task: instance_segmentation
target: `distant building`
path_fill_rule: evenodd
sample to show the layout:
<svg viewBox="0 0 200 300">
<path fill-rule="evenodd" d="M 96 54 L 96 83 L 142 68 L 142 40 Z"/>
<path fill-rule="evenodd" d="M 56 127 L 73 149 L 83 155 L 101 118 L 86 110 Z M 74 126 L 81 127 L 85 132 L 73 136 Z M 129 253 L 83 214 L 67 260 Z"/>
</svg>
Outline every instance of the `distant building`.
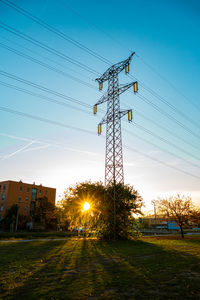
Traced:
<svg viewBox="0 0 200 300">
<path fill-rule="evenodd" d="M 145 216 L 147 217 L 139 218 L 139 223 L 143 225 L 143 228 L 148 228 L 161 229 L 176 230 L 180 230 L 180 228 L 178 224 L 172 219 L 169 217 L 168 219 L 158 216 L 156 218 L 152 216 Z M 184 228 L 189 228 L 189 225 L 184 225 Z M 195 224 L 191 223 L 191 226 Z M 196 225 L 197 227 L 199 226 L 197 225 Z"/>
<path fill-rule="evenodd" d="M 168 229 L 171 230 L 179 230 L 180 228 L 180 227 L 175 221 L 171 220 L 169 220 L 168 223 Z"/>
<path fill-rule="evenodd" d="M 147 216 L 145 217 L 139 218 L 140 223 L 142 224 L 146 224 L 150 227 L 156 225 L 163 225 L 164 223 L 164 226 L 167 222 L 164 221 L 162 217 L 156 216 L 158 217 L 151 216 Z"/>
<path fill-rule="evenodd" d="M 47 187 L 40 185 L 24 183 L 21 181 L 18 182 L 9 180 L 7 181 L 0 182 L 0 221 L 4 218 L 6 212 L 13 204 L 17 204 L 19 209 L 19 214 L 22 215 L 28 216 L 32 215 L 36 206 L 37 200 L 39 198 L 47 197 L 48 201 L 55 205 L 56 189 L 54 188 Z"/>
</svg>

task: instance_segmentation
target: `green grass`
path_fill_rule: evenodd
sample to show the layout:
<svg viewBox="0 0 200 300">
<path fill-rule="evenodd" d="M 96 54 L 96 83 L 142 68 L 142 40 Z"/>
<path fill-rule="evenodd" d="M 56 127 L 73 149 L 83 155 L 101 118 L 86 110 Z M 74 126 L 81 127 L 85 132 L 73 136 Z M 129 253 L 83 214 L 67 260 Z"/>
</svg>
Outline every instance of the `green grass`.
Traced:
<svg viewBox="0 0 200 300">
<path fill-rule="evenodd" d="M 174 299 L 200 299 L 200 238 L 196 237 L 188 237 L 184 240 L 166 237 L 153 238 L 149 237 L 134 241 L 122 241 L 110 242 L 100 241 L 93 239 L 78 239 L 74 238 L 63 241 L 40 241 L 13 243 L 0 243 L 0 299 L 80 299 Z"/>
</svg>

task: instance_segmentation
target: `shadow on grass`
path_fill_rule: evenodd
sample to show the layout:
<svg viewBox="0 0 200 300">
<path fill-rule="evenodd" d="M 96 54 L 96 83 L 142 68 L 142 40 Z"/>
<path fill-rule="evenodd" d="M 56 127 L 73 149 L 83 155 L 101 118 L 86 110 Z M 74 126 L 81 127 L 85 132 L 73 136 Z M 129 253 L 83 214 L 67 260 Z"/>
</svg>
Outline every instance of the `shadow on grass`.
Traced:
<svg viewBox="0 0 200 300">
<path fill-rule="evenodd" d="M 95 240 L 79 239 L 74 239 L 64 242 L 48 242 L 48 247 L 46 247 L 45 258 L 42 262 L 36 265 L 33 273 L 22 281 L 20 286 L 17 286 L 10 291 L 10 295 L 7 295 L 7 299 L 117 299 L 200 299 L 200 260 L 196 255 L 188 253 L 192 245 L 191 241 L 185 243 L 186 252 L 180 251 L 171 247 L 167 249 L 166 241 L 159 245 L 156 240 L 123 241 L 109 242 Z M 27 249 L 22 248 L 25 254 Z"/>
<path fill-rule="evenodd" d="M 60 232 L 56 231 L 46 232 L 31 232 L 23 231 L 21 232 L 0 232 L 0 240 L 4 240 L 11 239 L 15 240 L 16 239 L 28 239 L 47 238 L 63 238 L 77 236 L 77 233 L 75 232 L 63 232 L 65 231 Z"/>
</svg>

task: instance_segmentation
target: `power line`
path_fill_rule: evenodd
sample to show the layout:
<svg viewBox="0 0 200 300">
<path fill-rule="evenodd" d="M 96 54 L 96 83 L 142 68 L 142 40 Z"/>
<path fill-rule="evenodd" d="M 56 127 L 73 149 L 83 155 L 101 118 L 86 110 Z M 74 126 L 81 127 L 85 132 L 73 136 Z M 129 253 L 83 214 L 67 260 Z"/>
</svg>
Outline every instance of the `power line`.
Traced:
<svg viewBox="0 0 200 300">
<path fill-rule="evenodd" d="M 174 111 L 187 120 L 192 124 L 198 127 L 200 126 L 200 124 L 196 122 L 192 119 L 188 117 L 189 116 L 185 114 L 179 110 L 173 105 L 170 103 L 165 99 L 157 93 L 151 89 L 146 85 L 139 80 L 137 81 L 140 82 L 141 86 L 142 86 L 149 92 L 158 99 L 169 107 Z M 175 89 L 176 89 L 174 85 L 173 85 L 168 81 L 169 84 Z M 131 79 L 132 78 L 136 80 L 138 79 L 130 75 Z M 180 95 L 184 96 L 190 103 L 190 100 L 182 94 Z M 136 53 L 135 55 L 139 58 L 141 59 L 139 55 Z M 101 31 L 103 31 L 95 25 L 93 25 L 97 28 Z M 163 78 L 166 82 L 166 78 L 162 76 L 162 80 Z M 113 39 L 109 34 L 108 36 L 112 39 Z M 118 43 L 118 41 L 114 39 L 117 43 Z M 102 32 L 107 35 L 104 31 Z M 82 17 L 79 13 L 78 15 Z M 142 58 L 143 62 L 145 61 Z M 148 66 L 150 67 L 149 63 Z M 70 5 L 65 5 L 68 6 Z M 158 73 L 157 71 L 156 73 Z M 87 21 L 88 23 L 88 20 Z M 199 107 L 198 108 L 199 110 Z"/>
<path fill-rule="evenodd" d="M 30 86 L 32 87 L 48 93 L 52 94 L 56 96 L 64 99 L 68 101 L 69 101 L 82 105 L 82 106 L 91 107 L 90 105 L 83 102 L 74 98 L 70 97 L 66 95 L 53 90 L 43 86 L 37 84 L 19 77 L 7 72 L 0 70 L 0 75 L 10 78 L 14 80 Z"/>
<path fill-rule="evenodd" d="M 11 88 L 37 97 L 56 104 L 72 108 L 88 114 L 90 115 L 89 111 L 74 107 L 62 102 L 48 97 L 34 92 L 32 92 L 26 89 L 0 81 L 0 84 L 9 88 Z M 91 109 L 91 105 L 88 104 L 84 102 L 67 96 L 56 92 L 48 89 L 40 85 L 36 85 L 35 83 L 31 82 L 9 74 L 10 75 L 11 75 L 11 78 L 37 88 L 43 91 L 47 91 L 47 92 L 60 97 L 77 104 Z M 192 154 L 182 149 L 171 142 L 170 142 L 156 134 L 155 134 L 144 127 L 138 124 L 135 124 L 135 126 L 149 134 L 172 146 L 176 148 L 180 151 L 195 158 L 195 159 L 199 160 L 199 158 Z M 100 111 L 104 112 L 103 110 Z M 0 73 L 1 75 L 1 70 Z"/>
<path fill-rule="evenodd" d="M 44 46 L 54 50 L 55 52 L 56 50 L 50 47 L 46 46 Z M 13 30 L 16 31 L 13 27 L 11 31 L 13 34 Z M 175 119 L 174 117 L 170 117 L 171 121 L 172 119 L 176 120 Z M 154 109 L 156 105 L 152 103 L 151 104 L 152 105 L 154 106 Z M 176 121 L 177 125 L 179 122 L 179 124 L 182 122 Z M 94 72 L 97 73 L 95 70 L 92 70 L 93 74 Z M 180 125 L 184 128 L 185 127 L 186 129 L 186 126 L 182 125 Z M 10 26 L 6 25 L 4 26 L 6 26 L 10 28 L 12 28 Z M 20 33 L 22 35 L 26 36 L 27 38 L 27 35 Z M 37 43 L 42 44 L 42 43 L 41 43 L 37 41 Z M 156 94 L 157 93 L 154 93 L 154 97 Z M 90 72 L 91 72 L 89 69 L 87 70 Z M 132 75 L 131 77 L 135 79 Z M 192 132 L 190 129 L 190 134 Z M 143 83 L 144 88 L 146 89 L 144 85 Z M 3 27 L 3 28 L 7 30 L 7 29 Z M 44 49 L 48 51 L 46 48 Z M 157 98 L 160 100 L 158 96 Z M 36 41 L 35 38 L 34 41 Z M 87 67 L 88 66 L 84 65 L 85 66 Z M 175 108 L 174 108 L 174 109 L 178 110 Z M 182 114 L 181 111 L 180 114 Z M 16 35 L 16 32 L 14 32 L 15 33 Z M 161 113 L 161 108 L 160 111 Z M 166 112 L 165 115 L 166 117 Z M 10 31 L 9 29 L 8 31 Z M 23 36 L 22 38 L 24 38 Z M 25 39 L 27 39 L 26 37 Z M 149 103 L 150 104 L 150 100 Z M 2 24 L 3 24 L 3 23 L 2 22 Z M 1 26 L 1 25 L 0 24 L 0 26 Z M 19 32 L 19 31 L 18 30 L 18 32 Z M 21 37 L 21 36 L 20 35 L 20 37 Z M 32 39 L 32 38 L 31 37 L 31 39 Z M 29 39 L 29 41 L 30 41 L 30 40 Z M 32 41 L 31 40 L 31 42 L 32 42 Z M 34 44 L 35 44 L 35 43 L 34 42 Z M 38 44 L 37 45 L 38 47 Z M 45 44 L 43 44 L 43 45 L 44 45 Z M 42 47 L 43 49 L 43 46 Z M 51 53 L 51 50 L 50 51 Z M 58 52 L 58 51 L 57 50 L 57 52 Z M 60 53 L 60 52 L 59 51 L 59 53 Z M 55 54 L 55 53 L 54 52 L 54 54 Z M 59 55 L 58 54 L 58 56 L 59 56 Z M 90 69 L 91 69 L 92 68 L 90 68 Z M 141 81 L 141 83 L 142 83 L 142 82 Z M 148 87 L 148 89 L 149 89 L 149 88 Z M 163 101 L 162 100 L 162 102 L 163 102 Z M 170 105 L 170 104 L 169 103 L 169 105 Z M 157 110 L 158 110 L 158 109 L 157 108 Z M 168 115 L 169 115 L 169 114 L 168 113 Z M 188 131 L 188 130 L 187 129 L 187 131 Z M 198 138 L 199 138 L 199 137 L 198 136 Z M 17 35 L 18 35 L 18 34 L 17 34 Z M 89 67 L 88 67 L 88 68 L 89 68 Z"/>
<path fill-rule="evenodd" d="M 197 176 L 189 172 L 183 170 L 179 168 L 166 163 L 166 162 L 159 160 L 145 153 L 140 151 L 135 148 L 127 146 L 123 146 L 127 149 L 131 151 L 133 151 L 141 155 L 157 162 L 160 164 L 164 165 L 174 170 L 181 172 L 185 174 L 193 177 L 197 179 L 200 179 L 200 176 Z"/>
<path fill-rule="evenodd" d="M 71 43 L 90 54 L 91 55 L 99 59 L 107 64 L 111 64 L 111 61 L 108 60 L 102 56 L 85 46 L 79 42 L 66 35 L 66 34 L 60 31 L 51 25 L 50 25 L 39 18 L 35 16 L 27 10 L 24 9 L 15 4 L 11 1 L 7 0 L 1 0 L 1 3 L 2 2 L 28 18 L 47 29 L 57 35 Z M 193 120 L 188 117 L 187 115 L 180 111 L 173 105 L 157 93 L 148 87 L 140 81 L 139 81 L 144 87 L 162 102 L 165 104 L 177 113 L 186 119 L 191 123 L 199 127 L 200 125 Z M 162 79 L 166 80 L 162 75 Z M 151 66 L 149 64 L 145 63 L 146 65 Z M 140 58 L 140 57 L 141 56 L 137 55 L 136 56 Z M 143 62 L 145 61 L 142 58 Z M 175 87 L 171 84 L 171 86 Z M 153 69 L 152 66 L 151 69 Z"/>
<path fill-rule="evenodd" d="M 28 59 L 33 62 L 43 66 L 43 67 L 47 68 L 64 76 L 71 78 L 71 79 L 76 81 L 87 86 L 96 90 L 96 88 L 94 86 L 87 83 L 75 77 L 68 74 L 67 73 L 53 67 L 36 59 L 13 48 L 9 47 L 6 45 L 2 43 L 0 43 L 0 46 L 7 50 L 12 52 L 25 58 Z M 156 124 L 155 121 L 154 124 Z"/>
<path fill-rule="evenodd" d="M 30 60 L 43 66 L 64 76 L 66 76 L 78 82 L 94 89 L 97 89 L 94 86 L 87 83 L 79 79 L 64 72 L 51 66 L 36 59 L 32 58 L 32 57 L 21 52 L 13 48 L 7 46 L 1 43 L 0 42 L 0 46 L 12 52 L 25 58 Z"/>
<path fill-rule="evenodd" d="M 152 142 L 151 142 L 143 137 L 142 137 L 134 132 L 127 130 L 124 131 L 133 136 L 135 136 L 141 140 L 142 140 L 147 143 L 152 145 L 157 148 L 163 151 L 163 148 Z M 196 164 L 195 164 L 188 160 L 181 157 L 176 154 L 175 154 L 168 150 L 164 149 L 164 152 L 168 153 L 173 156 L 180 159 L 189 164 L 199 169 L 200 169 L 200 166 Z M 169 145 L 170 145 L 175 148 L 184 153 L 185 153 L 185 151 L 175 145 L 174 144 L 167 141 L 163 141 L 164 142 Z M 143 131 L 147 132 L 149 135 L 153 136 L 155 135 L 151 133 L 153 132 L 149 132 L 143 127 L 139 128 Z M 194 156 L 189 153 L 189 156 L 191 156 L 198 160 L 200 160 L 198 157 Z M 163 138 L 157 135 L 157 137 L 156 138 L 162 141 L 162 139 Z M 138 128 L 137 124 L 133 124 L 137 126 Z"/>
<path fill-rule="evenodd" d="M 80 148 L 73 148 L 70 146 L 63 143 L 57 142 L 53 140 L 37 138 L 38 139 L 33 139 L 21 137 L 0 132 L 0 136 L 7 137 L 12 139 L 21 140 L 19 141 L 33 142 L 33 144 L 38 144 L 44 147 L 45 146 L 50 146 L 55 147 L 59 149 L 76 152 L 81 153 L 83 153 L 91 155 L 103 157 L 99 153 L 83 150 L 78 149 Z M 32 148 L 28 151 L 40 149 L 42 148 Z"/>
<path fill-rule="evenodd" d="M 195 107 L 199 112 L 200 108 L 198 105 L 197 105 L 186 96 L 172 83 L 164 76 L 148 63 L 140 56 L 137 54 L 135 55 L 150 69 L 165 82 L 169 83 L 167 84 L 169 85 L 179 94 L 191 105 Z"/>
<path fill-rule="evenodd" d="M 165 82 L 166 82 L 177 92 L 183 97 L 187 100 L 188 103 L 192 105 L 199 111 L 200 109 L 200 107 L 198 106 L 187 97 L 173 84 L 169 81 L 169 79 L 164 76 L 148 63 L 139 55 L 136 53 L 135 52 L 136 57 L 140 59 L 144 64 L 156 74 Z M 94 24 L 89 20 L 85 17 L 84 17 L 79 13 L 70 7 L 68 3 L 64 2 L 61 0 L 61 1 L 66 7 L 70 8 L 71 11 L 77 15 L 87 23 L 90 25 L 91 25 L 100 31 L 105 35 L 107 36 L 113 41 L 117 44 L 121 46 L 123 49 L 127 49 L 118 39 L 114 38 L 113 37 L 113 36 L 109 34 L 100 28 L 95 24 Z M 160 96 L 160 95 L 156 93 L 159 98 Z M 138 80 L 140 83 L 141 84 L 142 82 Z M 133 51 L 129 49 L 130 52 Z"/>
<path fill-rule="evenodd" d="M 189 129 L 187 128 L 186 130 L 186 126 L 182 124 L 182 123 L 178 121 L 173 117 L 172 117 L 168 114 L 158 107 L 158 106 L 146 99 L 145 101 L 143 96 L 143 100 L 147 103 L 152 106 L 158 111 L 164 115 L 166 116 L 168 115 L 168 118 L 175 121 L 177 125 L 178 124 L 179 125 L 187 131 L 189 132 L 199 139 L 199 136 L 195 134 Z M 139 95 L 138 97 L 140 97 Z"/>
<path fill-rule="evenodd" d="M 121 42 L 114 38 L 114 37 L 103 30 L 95 24 L 90 21 L 84 16 L 84 17 L 79 13 L 76 11 L 70 6 L 69 7 L 69 3 L 64 2 L 66 1 L 60 0 L 60 1 L 63 5 L 69 9 L 80 18 L 86 23 L 90 25 L 91 27 L 91 25 L 95 28 L 102 32 L 103 34 L 107 36 L 118 45 L 124 49 L 127 50 L 127 47 L 123 46 L 125 45 L 121 43 Z M 129 50 L 131 54 L 132 51 L 133 50 Z"/>
<path fill-rule="evenodd" d="M 53 125 L 59 126 L 74 130 L 79 131 L 90 134 L 97 136 L 96 135 L 94 132 L 77 127 L 71 126 L 70 125 L 55 121 L 50 120 L 45 118 L 40 117 L 25 113 L 15 110 L 0 106 L 0 110 L 5 112 L 28 118 L 32 119 L 46 123 Z M 127 146 L 125 145 L 124 147 L 129 150 L 139 154 L 146 157 L 150 159 L 166 166 L 174 170 L 175 170 L 192 177 L 195 178 L 199 179 L 200 177 L 176 167 L 166 163 L 160 160 L 156 159 L 151 156 L 132 147 Z"/>
<path fill-rule="evenodd" d="M 88 133 L 96 136 L 96 133 L 92 132 L 93 131 L 88 130 L 73 126 L 59 122 L 55 121 L 45 118 L 37 116 L 30 114 L 25 113 L 20 111 L 15 110 L 5 107 L 0 106 L 0 110 L 6 112 L 20 116 L 21 116 L 35 120 L 43 122 L 50 124 L 59 126 L 74 130 L 79 131 L 86 133 Z"/>
<path fill-rule="evenodd" d="M 159 100 L 175 112 L 184 118 L 184 120 L 186 120 L 195 126 L 199 128 L 200 128 L 200 124 L 196 122 L 192 119 L 188 117 L 189 116 L 182 112 L 173 105 L 167 101 L 164 97 L 161 96 L 153 90 L 139 80 L 138 81 L 143 88 L 148 91 L 148 92 Z M 130 78 L 135 79 L 137 79 L 134 76 L 130 75 L 129 76 Z"/>
<path fill-rule="evenodd" d="M 55 55 L 62 59 L 71 63 L 89 72 L 94 74 L 95 76 L 98 74 L 95 70 L 76 60 L 57 50 L 56 50 L 53 48 L 33 38 L 28 35 L 23 33 L 16 29 L 2 22 L 0 22 L 0 27 L 9 32 L 17 36 L 22 38 L 27 41 L 49 52 L 50 53 Z"/>
<path fill-rule="evenodd" d="M 96 89 L 95 87 L 91 85 L 86 83 L 87 82 L 82 81 L 77 78 L 70 75 L 53 67 L 38 60 L 33 58 L 32 57 L 21 52 L 13 48 L 7 46 L 7 45 L 0 43 L 0 46 L 14 53 L 32 61 L 41 65 L 51 70 L 73 79 L 74 80 L 79 82 L 83 84 L 92 88 Z M 156 122 L 153 123 L 159 126 L 161 125 L 156 124 Z M 4 83 L 0 82 L 4 85 L 6 84 Z M 180 139 L 180 138 L 178 135 L 177 137 Z M 185 143 L 186 141 L 182 139 Z M 140 114 L 139 112 L 136 113 Z M 168 132 L 172 133 L 169 131 L 168 131 Z M 15 88 L 16 90 L 16 87 Z M 19 88 L 18 89 L 19 91 Z M 30 95 L 30 92 L 29 93 Z M 41 96 L 40 97 L 41 99 Z M 55 103 L 55 100 L 54 101 Z"/>
<path fill-rule="evenodd" d="M 6 1 L 9 2 L 11 1 Z M 88 47 L 88 49 L 89 49 L 89 48 Z M 175 107 L 175 109 L 176 109 L 176 108 Z M 196 122 L 196 124 L 197 124 L 197 123 Z"/>
<path fill-rule="evenodd" d="M 68 100 L 72 100 L 74 103 L 74 99 L 58 92 L 56 92 L 47 88 L 31 82 L 11 74 L 7 72 L 1 71 L 0 72 L 1 76 L 2 75 L 18 81 L 29 85 L 35 88 L 37 88 L 46 92 L 53 94 L 57 96 Z M 154 108 L 155 109 L 161 113 L 174 122 L 180 126 L 185 130 L 191 134 L 199 140 L 200 136 L 194 133 L 187 127 L 170 115 L 161 109 L 156 105 L 149 100 L 143 96 L 137 95 L 138 97 L 147 103 L 152 105 Z M 80 103 L 80 101 L 76 100 L 75 101 Z"/>
<path fill-rule="evenodd" d="M 156 110 L 169 119 L 181 127 L 186 131 L 191 134 L 196 138 L 197 138 L 199 142 L 200 136 L 200 135 L 199 135 L 195 133 L 186 126 L 181 122 L 177 120 L 177 119 L 173 117 L 162 109 L 160 108 L 155 104 L 151 101 L 149 100 L 145 97 L 137 94 L 137 98 L 138 97 L 148 104 L 149 104 Z"/>
<path fill-rule="evenodd" d="M 199 151 L 200 149 L 196 146 L 187 140 L 186 140 L 179 135 L 165 127 L 161 124 L 157 123 L 156 121 L 151 119 L 140 112 L 134 108 L 134 111 L 145 120 L 147 120 L 153 124 L 157 126 L 164 131 L 168 132 L 169 134 L 183 142 L 187 145 L 188 145 Z"/>
<path fill-rule="evenodd" d="M 1 2 L 7 5 L 12 8 L 19 13 L 28 18 L 52 32 L 63 39 L 71 43 L 79 48 L 83 50 L 107 64 L 110 64 L 110 61 L 106 59 L 105 58 L 94 51 L 90 49 L 86 46 L 72 38 L 67 35 L 46 22 L 35 16 L 27 10 L 24 9 L 15 4 L 11 1 L 7 0 L 1 0 Z"/>
<path fill-rule="evenodd" d="M 185 154 L 190 156 L 199 161 L 200 161 L 200 158 L 195 155 L 192 154 L 171 142 L 162 137 L 161 137 L 157 134 L 156 134 L 148 129 L 147 130 L 144 126 L 134 123 L 134 127 L 135 126 L 141 130 L 142 130 L 149 134 L 150 135 L 159 139 L 165 143 L 171 146 L 172 146 L 182 152 L 185 153 Z"/>
<path fill-rule="evenodd" d="M 66 69 L 66 66 L 51 58 L 41 54 L 36 51 L 25 46 L 21 44 L 20 43 L 10 39 L 4 36 L 0 35 L 1 38 L 10 43 L 16 45 L 16 46 L 26 50 L 27 51 L 37 56 L 42 57 L 42 58 L 51 62 L 53 62 L 53 64 L 55 64 L 64 69 Z M 69 70 L 74 73 L 76 73 L 84 77 L 85 79 L 85 74 L 81 74 L 79 69 L 79 71 L 73 69 L 68 66 L 67 67 L 68 72 Z M 86 77 L 92 81 L 95 79 L 88 77 Z"/>
<path fill-rule="evenodd" d="M 4 44 L 0 42 L 0 47 L 1 47 L 13 53 L 31 61 L 40 65 L 46 68 L 59 74 L 69 78 L 73 80 L 86 86 L 96 90 L 96 87 L 80 79 L 65 72 L 49 65 L 49 64 L 43 62 L 37 59 L 33 58 L 33 57 L 15 49 Z"/>
<path fill-rule="evenodd" d="M 74 107 L 74 106 L 68 104 L 68 103 L 53 99 L 49 97 L 33 92 L 30 91 L 26 89 L 10 84 L 6 83 L 7 82 L 0 81 L 0 85 L 4 86 L 8 88 L 22 92 L 30 95 L 41 99 L 59 105 L 71 108 L 86 113 L 90 115 L 92 115 L 93 114 L 89 111 L 87 111 L 78 107 Z M 76 103 L 78 104 L 88 108 L 88 107 L 92 108 L 86 104 L 79 102 L 81 103 Z M 75 98 L 74 100 L 76 100 Z M 73 100 L 72 102 L 74 102 Z"/>
</svg>

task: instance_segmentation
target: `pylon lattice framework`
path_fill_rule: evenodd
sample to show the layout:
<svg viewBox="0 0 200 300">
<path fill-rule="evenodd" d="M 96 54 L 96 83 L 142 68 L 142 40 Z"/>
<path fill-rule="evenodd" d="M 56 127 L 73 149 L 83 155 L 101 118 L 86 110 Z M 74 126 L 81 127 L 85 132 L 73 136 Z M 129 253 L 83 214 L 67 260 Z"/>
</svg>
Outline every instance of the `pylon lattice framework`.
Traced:
<svg viewBox="0 0 200 300">
<path fill-rule="evenodd" d="M 119 87 L 119 81 L 118 76 L 121 71 L 125 68 L 125 73 L 129 73 L 129 65 L 132 58 L 135 53 L 134 51 L 127 59 L 110 67 L 102 76 L 96 79 L 99 83 L 99 89 L 101 90 L 103 87 L 103 82 L 108 81 L 108 86 L 107 93 L 103 95 L 100 99 L 94 106 L 94 114 L 98 113 L 97 112 L 97 106 L 107 101 L 107 112 L 103 119 L 98 125 L 98 134 L 101 134 L 103 124 L 106 124 L 106 146 L 105 169 L 105 186 L 120 183 L 124 184 L 123 159 L 122 146 L 121 123 L 121 119 L 124 115 L 128 114 L 128 120 L 132 122 L 132 110 L 126 110 L 120 111 L 120 94 L 124 92 L 132 86 L 135 94 L 138 90 L 138 81 L 127 84 L 121 85 Z"/>
</svg>

